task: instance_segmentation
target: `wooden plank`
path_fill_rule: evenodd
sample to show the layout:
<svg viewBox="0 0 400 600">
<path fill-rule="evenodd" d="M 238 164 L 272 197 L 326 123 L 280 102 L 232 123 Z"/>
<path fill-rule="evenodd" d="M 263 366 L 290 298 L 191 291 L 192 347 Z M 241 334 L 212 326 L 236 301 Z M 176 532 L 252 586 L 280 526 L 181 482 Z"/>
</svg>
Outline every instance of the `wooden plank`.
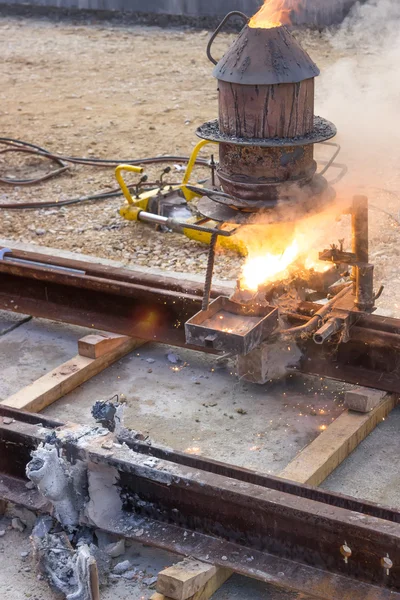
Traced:
<svg viewBox="0 0 400 600">
<path fill-rule="evenodd" d="M 128 336 L 123 336 L 116 334 L 92 334 L 83 338 L 78 341 L 78 351 L 79 355 L 94 359 L 103 356 L 116 349 L 124 342 L 130 339 Z"/>
<path fill-rule="evenodd" d="M 91 600 L 100 600 L 100 595 L 99 578 L 97 562 L 92 555 L 88 563 L 89 575 L 89 584 L 91 596 Z"/>
<path fill-rule="evenodd" d="M 209 600 L 214 594 L 229 578 L 233 573 L 231 570 L 224 568 L 217 568 L 215 573 L 204 586 L 193 595 L 187 600 Z M 164 595 L 157 592 L 151 598 L 151 600 L 172 600 L 172 599 Z"/>
<path fill-rule="evenodd" d="M 380 404 L 369 413 L 363 414 L 347 410 L 341 415 L 322 433 L 308 446 L 280 473 L 280 477 L 297 482 L 315 486 L 319 486 L 355 449 L 396 406 L 399 398 L 395 395 L 388 395 Z"/>
<path fill-rule="evenodd" d="M 78 355 L 3 401 L 0 404 L 8 406 L 29 412 L 39 412 L 93 377 L 124 356 L 145 343 L 144 341 L 121 337 L 119 345 L 106 354 L 94 359 Z"/>
<path fill-rule="evenodd" d="M 192 597 L 205 586 L 208 581 L 217 574 L 218 568 L 209 564 L 190 559 L 187 559 L 166 569 L 159 573 L 156 588 L 159 593 L 175 600 L 186 600 Z"/>
<path fill-rule="evenodd" d="M 234 573 L 230 570 L 225 568 L 217 568 L 217 571 L 213 577 L 207 582 L 205 586 L 194 595 L 190 600 L 209 600 L 213 595 L 230 577 Z"/>
</svg>

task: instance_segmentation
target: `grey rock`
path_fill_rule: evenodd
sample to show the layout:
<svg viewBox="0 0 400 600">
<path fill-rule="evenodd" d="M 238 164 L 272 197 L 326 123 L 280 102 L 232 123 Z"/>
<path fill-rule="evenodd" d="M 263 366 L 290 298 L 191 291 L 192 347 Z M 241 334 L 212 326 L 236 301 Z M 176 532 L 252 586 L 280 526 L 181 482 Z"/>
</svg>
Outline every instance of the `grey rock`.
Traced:
<svg viewBox="0 0 400 600">
<path fill-rule="evenodd" d="M 175 364 L 176 364 L 182 361 L 181 360 L 180 356 L 175 353 L 171 352 L 167 354 L 167 358 L 170 363 Z"/>
<path fill-rule="evenodd" d="M 35 525 L 37 518 L 36 514 L 28 509 L 21 507 L 14 506 L 12 509 L 12 517 L 18 518 L 22 523 L 25 528 L 26 526 L 28 530 L 31 531 Z"/>
<path fill-rule="evenodd" d="M 136 574 L 136 571 L 134 570 L 129 570 L 122 574 L 122 577 L 125 579 L 131 580 L 135 578 Z"/>
<path fill-rule="evenodd" d="M 11 522 L 11 524 L 12 528 L 22 533 L 25 529 L 26 526 L 24 525 L 19 517 L 14 517 Z"/>
<path fill-rule="evenodd" d="M 129 570 L 131 566 L 131 564 L 129 560 L 127 560 L 116 564 L 113 569 L 113 573 L 117 574 L 121 574 Z"/>
<path fill-rule="evenodd" d="M 110 544 L 105 547 L 105 553 L 112 558 L 116 558 L 124 554 L 125 550 L 125 541 L 126 540 L 122 539 L 118 541 Z"/>
</svg>

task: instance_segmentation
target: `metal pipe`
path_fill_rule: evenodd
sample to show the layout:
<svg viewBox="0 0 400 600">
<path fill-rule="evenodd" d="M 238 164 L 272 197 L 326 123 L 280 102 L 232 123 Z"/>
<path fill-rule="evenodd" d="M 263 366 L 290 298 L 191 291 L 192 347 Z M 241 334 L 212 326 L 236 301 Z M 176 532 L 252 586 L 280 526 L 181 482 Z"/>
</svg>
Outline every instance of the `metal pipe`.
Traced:
<svg viewBox="0 0 400 600">
<path fill-rule="evenodd" d="M 373 286 L 374 282 L 374 265 L 370 264 L 360 264 L 355 266 L 355 273 L 356 279 L 355 284 L 356 292 L 355 307 L 362 311 L 371 311 L 375 305 L 375 298 Z"/>
<path fill-rule="evenodd" d="M 315 314 L 306 324 L 296 327 L 284 330 L 283 329 L 280 333 L 285 336 L 289 335 L 292 336 L 297 336 L 306 333 L 311 333 L 315 330 L 322 325 L 323 318 L 328 314 L 336 303 L 347 294 L 352 284 L 346 286 L 343 290 L 319 309 Z"/>
<path fill-rule="evenodd" d="M 12 254 L 12 250 L 8 248 L 0 248 L 0 260 L 13 263 L 24 265 L 31 267 L 38 267 L 55 270 L 60 272 L 74 274 L 85 275 L 85 271 L 51 264 L 28 260 L 26 259 L 16 258 L 12 256 L 7 256 L 7 254 Z"/>
<path fill-rule="evenodd" d="M 188 229 L 207 233 L 219 235 L 225 237 L 230 237 L 236 230 L 228 230 L 224 229 L 218 230 L 191 223 L 182 222 L 174 219 L 151 213 L 138 209 L 137 218 L 138 221 L 145 222 L 158 225 L 162 225 L 176 232 L 181 233 L 186 229 Z"/>
<path fill-rule="evenodd" d="M 340 330 L 342 323 L 341 319 L 335 318 L 330 319 L 314 334 L 313 338 L 315 343 L 321 345 L 327 340 Z"/>
</svg>

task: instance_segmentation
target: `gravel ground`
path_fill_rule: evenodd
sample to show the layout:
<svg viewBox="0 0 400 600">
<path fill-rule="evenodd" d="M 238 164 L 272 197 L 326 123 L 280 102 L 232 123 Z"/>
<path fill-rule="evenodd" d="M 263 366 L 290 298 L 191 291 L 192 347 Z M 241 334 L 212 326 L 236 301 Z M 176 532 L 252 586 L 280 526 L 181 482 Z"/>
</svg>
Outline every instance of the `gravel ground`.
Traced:
<svg viewBox="0 0 400 600">
<path fill-rule="evenodd" d="M 2 17 L 0 21 L 0 51 L 3 60 L 0 69 L 0 111 L 3 135 L 23 139 L 64 154 L 93 157 L 133 158 L 164 154 L 188 154 L 197 140 L 194 131 L 198 125 L 217 115 L 216 83 L 211 74 L 212 69 L 205 55 L 208 32 L 204 31 L 116 26 L 103 22 L 79 23 L 10 17 Z M 122 220 L 117 211 L 122 203 L 117 198 L 105 202 L 65 208 L 23 212 L 1 211 L 0 236 L 120 260 L 127 265 L 150 265 L 171 270 L 204 273 L 207 255 L 206 247 L 178 235 L 158 233 L 147 227 Z M 350 195 L 355 184 L 372 185 L 375 204 L 396 215 L 398 211 L 397 171 L 390 171 L 390 186 L 387 190 L 388 172 L 398 158 L 394 153 L 389 157 L 380 153 L 380 147 L 368 157 L 370 163 L 366 169 L 363 144 L 355 135 L 363 128 L 353 111 L 343 109 L 350 106 L 342 89 L 327 94 L 327 86 L 335 82 L 340 64 L 353 60 L 362 68 L 365 55 L 360 50 L 357 40 L 339 44 L 336 36 L 305 31 L 297 34 L 305 47 L 321 68 L 323 76 L 317 81 L 319 111 L 337 123 L 340 131 L 339 140 L 344 147 L 343 157 L 352 168 L 345 184 L 338 188 L 339 195 Z M 31 187 L 0 186 L 0 202 L 47 201 L 74 197 L 116 188 L 112 170 L 73 166 L 67 173 L 45 183 Z M 399 226 L 388 215 L 374 211 L 372 232 L 373 256 L 377 266 L 377 281 L 389 285 L 389 293 L 398 291 L 395 280 Z M 17 157 L 6 154 L 0 160 L 0 169 L 15 176 L 42 173 L 48 165 L 33 157 Z M 234 279 L 239 272 L 241 260 L 237 255 L 225 252 L 218 257 L 216 273 L 219 278 Z M 217 41 L 214 54 L 221 55 L 235 34 L 223 34 Z M 396 312 L 392 293 L 382 300 L 384 311 Z M 148 169 L 150 179 L 161 171 L 158 167 Z M 338 237 L 329 229 L 329 242 Z M 319 149 L 316 153 L 326 155 L 326 149 Z"/>
</svg>

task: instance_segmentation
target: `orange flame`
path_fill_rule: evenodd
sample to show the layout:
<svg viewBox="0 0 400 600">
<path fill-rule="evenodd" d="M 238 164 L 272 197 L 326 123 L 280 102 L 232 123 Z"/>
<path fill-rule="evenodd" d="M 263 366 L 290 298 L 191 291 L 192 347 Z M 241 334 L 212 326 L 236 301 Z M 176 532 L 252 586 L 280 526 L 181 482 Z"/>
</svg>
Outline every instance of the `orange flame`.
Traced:
<svg viewBox="0 0 400 600">
<path fill-rule="evenodd" d="M 287 246 L 281 254 L 274 254 L 269 251 L 248 260 L 243 267 L 242 275 L 244 287 L 253 291 L 257 291 L 258 287 L 267 281 L 271 283 L 280 279 L 284 279 L 289 274 L 288 269 L 293 262 L 298 258 L 300 250 L 297 240 L 294 240 L 291 245 Z"/>
<path fill-rule="evenodd" d="M 249 27 L 256 28 L 263 28 L 268 29 L 291 24 L 291 12 L 297 8 L 301 0 L 264 0 L 264 4 L 258 12 L 249 20 Z"/>
<path fill-rule="evenodd" d="M 256 292 L 260 286 L 285 280 L 304 269 L 322 273 L 331 268 L 330 264 L 319 260 L 319 250 L 323 248 L 332 227 L 332 223 L 335 213 L 334 209 L 323 213 L 303 218 L 294 224 L 285 223 L 265 226 L 253 225 L 241 228 L 240 232 L 237 234 L 247 249 L 247 258 L 242 268 L 240 279 L 240 289 Z"/>
</svg>

